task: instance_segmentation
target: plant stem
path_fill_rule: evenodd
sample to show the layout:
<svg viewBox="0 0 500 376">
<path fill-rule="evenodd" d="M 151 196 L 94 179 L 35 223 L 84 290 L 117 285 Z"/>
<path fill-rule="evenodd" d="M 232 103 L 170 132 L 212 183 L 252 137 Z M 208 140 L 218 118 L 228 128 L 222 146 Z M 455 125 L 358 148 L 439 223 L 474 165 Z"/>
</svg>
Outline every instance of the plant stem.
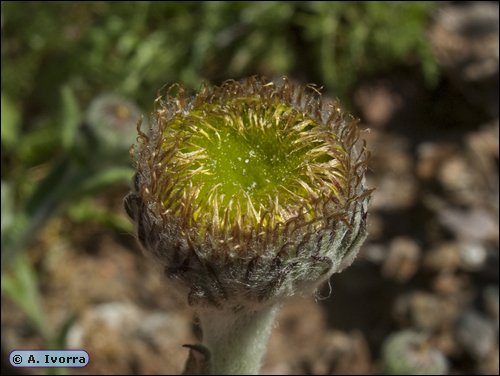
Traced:
<svg viewBox="0 0 500 376">
<path fill-rule="evenodd" d="M 203 344 L 210 350 L 209 373 L 215 375 L 237 375 L 241 374 L 252 375 L 258 374 L 271 330 L 274 319 L 279 307 L 275 304 L 256 310 L 243 310 L 238 312 L 214 310 L 204 310 L 199 313 L 203 334 Z"/>
</svg>

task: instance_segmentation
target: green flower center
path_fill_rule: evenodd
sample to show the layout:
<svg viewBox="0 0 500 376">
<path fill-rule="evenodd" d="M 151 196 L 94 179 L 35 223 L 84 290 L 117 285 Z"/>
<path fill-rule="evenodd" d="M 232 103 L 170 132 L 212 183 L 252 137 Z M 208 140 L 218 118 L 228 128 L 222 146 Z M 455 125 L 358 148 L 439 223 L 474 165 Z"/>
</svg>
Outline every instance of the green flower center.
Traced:
<svg viewBox="0 0 500 376">
<path fill-rule="evenodd" d="M 314 199 L 326 195 L 337 194 L 342 185 L 342 165 L 337 158 L 338 150 L 342 149 L 335 136 L 326 126 L 316 123 L 292 107 L 271 99 L 265 101 L 259 96 L 235 98 L 225 103 L 206 103 L 192 109 L 188 113 L 175 117 L 164 131 L 164 147 L 168 148 L 173 144 L 177 144 L 175 155 L 172 160 L 172 173 L 176 181 L 176 190 L 182 190 L 182 197 L 193 209 L 188 213 L 198 222 L 216 221 L 222 225 L 224 221 L 230 224 L 242 221 L 243 216 L 254 225 L 261 222 L 265 213 L 271 213 L 266 224 L 282 222 L 292 215 L 297 215 L 296 211 L 299 206 L 306 217 L 314 218 Z"/>
</svg>

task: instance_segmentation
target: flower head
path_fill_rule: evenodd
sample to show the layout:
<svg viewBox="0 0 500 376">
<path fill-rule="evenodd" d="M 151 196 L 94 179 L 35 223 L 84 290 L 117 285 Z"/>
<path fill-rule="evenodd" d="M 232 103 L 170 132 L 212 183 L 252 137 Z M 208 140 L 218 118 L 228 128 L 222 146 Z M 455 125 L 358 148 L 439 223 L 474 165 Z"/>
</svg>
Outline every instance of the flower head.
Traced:
<svg viewBox="0 0 500 376">
<path fill-rule="evenodd" d="M 93 149 L 95 153 L 94 157 L 99 159 L 99 164 L 108 159 L 122 161 L 127 159 L 127 156 L 130 145 L 136 138 L 135 126 L 141 117 L 139 109 L 136 104 L 125 98 L 114 94 L 101 94 L 92 100 L 86 113 L 85 122 L 91 137 L 86 146 L 85 144 L 87 155 L 89 149 Z"/>
<path fill-rule="evenodd" d="M 144 249 L 164 265 L 167 276 L 187 289 L 190 304 L 238 309 L 250 304 L 264 304 L 312 288 L 352 262 L 366 235 L 365 225 L 367 206 L 371 191 L 363 187 L 368 153 L 363 145 L 358 145 L 359 131 L 355 120 L 342 112 L 337 102 L 323 99 L 316 88 L 299 86 L 288 81 L 270 82 L 253 77 L 242 81 L 228 81 L 217 87 L 204 86 L 195 96 L 189 98 L 181 86 L 176 85 L 170 88 L 166 96 L 157 99 L 152 128 L 147 136 L 140 131 L 136 152 L 137 171 L 134 190 L 124 201 L 127 212 L 137 225 L 138 237 Z"/>
</svg>

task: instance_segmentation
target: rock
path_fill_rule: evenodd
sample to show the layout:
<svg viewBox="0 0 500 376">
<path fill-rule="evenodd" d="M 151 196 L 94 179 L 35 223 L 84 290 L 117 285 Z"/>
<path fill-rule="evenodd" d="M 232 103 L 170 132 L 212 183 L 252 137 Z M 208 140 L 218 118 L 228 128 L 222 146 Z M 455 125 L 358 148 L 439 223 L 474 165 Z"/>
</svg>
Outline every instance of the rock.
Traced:
<svg viewBox="0 0 500 376">
<path fill-rule="evenodd" d="M 420 248 L 416 242 L 410 238 L 406 237 L 398 237 L 391 241 L 389 248 L 389 253 L 382 268 L 382 272 L 384 276 L 395 280 L 401 283 L 408 281 L 417 272 L 421 256 L 421 252 Z"/>
<path fill-rule="evenodd" d="M 430 179 L 435 177 L 440 166 L 449 156 L 453 154 L 456 148 L 452 143 L 423 142 L 417 146 L 417 160 L 418 160 L 416 168 L 417 175 L 422 179 Z"/>
<path fill-rule="evenodd" d="M 398 176 L 382 176 L 380 181 L 373 186 L 377 186 L 377 190 L 374 192 L 371 204 L 373 210 L 381 209 L 394 210 L 407 208 L 414 204 L 417 192 L 417 184 L 411 173 Z"/>
<path fill-rule="evenodd" d="M 438 219 L 440 223 L 454 233 L 457 238 L 463 241 L 467 241 L 473 243 L 480 243 L 484 241 L 489 241 L 498 242 L 498 219 L 494 217 L 491 212 L 480 208 L 473 208 L 469 210 L 463 210 L 447 207 L 438 211 Z"/>
<path fill-rule="evenodd" d="M 376 128 L 382 128 L 386 126 L 397 111 L 401 109 L 403 103 L 403 99 L 402 95 L 391 88 L 390 83 L 382 81 L 363 85 L 354 93 L 354 100 L 357 106 L 359 107 L 365 122 Z"/>
<path fill-rule="evenodd" d="M 492 321 L 487 319 L 483 314 L 473 310 L 468 310 L 461 316 L 456 325 L 456 336 L 457 340 L 468 354 L 479 361 L 487 357 L 495 345 L 496 339 L 495 329 Z"/>
<path fill-rule="evenodd" d="M 483 289 L 483 296 L 484 306 L 485 310 L 496 324 L 496 329 L 498 333 L 499 327 L 499 289 L 498 285 L 490 285 Z"/>
<path fill-rule="evenodd" d="M 449 242 L 445 243 L 441 243 L 436 247 L 431 249 L 424 255 L 424 259 L 423 263 L 424 267 L 430 270 L 443 273 L 456 271 L 460 265 L 461 261 L 459 251 L 459 245 L 455 242 Z"/>
<path fill-rule="evenodd" d="M 499 206 L 499 186 L 498 173 L 499 151 L 499 122 L 497 117 L 497 119 L 482 126 L 478 131 L 470 133 L 466 136 L 467 147 L 468 147 L 473 169 L 476 170 L 483 180 L 484 192 L 482 196 L 484 201 L 483 206 L 492 208 L 497 214 Z"/>
<path fill-rule="evenodd" d="M 434 332 L 448 326 L 450 322 L 454 322 L 460 310 L 455 301 L 446 299 L 440 299 L 437 295 L 421 291 L 417 291 L 399 296 L 394 306 L 394 313 L 399 322 L 403 325 L 410 325 L 419 330 L 425 332 Z"/>
<path fill-rule="evenodd" d="M 322 345 L 315 354 L 313 358 L 309 359 L 312 374 L 367 374 L 372 373 L 371 366 L 371 359 L 368 344 L 362 333 L 357 331 L 347 334 L 337 331 L 330 331 L 324 338 Z"/>
<path fill-rule="evenodd" d="M 378 152 L 372 156 L 371 165 L 374 166 L 373 175 L 369 177 L 368 185 L 376 187 L 370 206 L 372 210 L 382 209 L 387 210 L 402 209 L 407 208 L 414 204 L 417 194 L 417 182 L 413 173 L 413 160 L 407 149 L 409 148 L 408 144 L 404 139 L 397 137 L 386 135 L 382 137 L 372 137 L 369 141 L 369 148 Z"/>
<path fill-rule="evenodd" d="M 298 297 L 290 300 L 285 304 L 279 313 L 269 341 L 268 350 L 265 355 L 261 371 L 262 374 L 301 374 L 308 359 L 314 358 L 314 354 L 318 352 L 321 347 L 322 340 L 327 330 L 325 312 L 318 303 L 311 298 L 307 299 Z M 307 342 L 307 346 L 303 345 Z"/>
<path fill-rule="evenodd" d="M 499 54 L 499 7 L 498 2 L 477 1 L 473 2 L 455 3 L 451 2 L 441 8 L 434 17 L 434 21 L 430 29 L 430 40 L 439 63 L 443 66 L 456 85 L 470 102 L 485 109 L 493 116 L 498 116 L 498 76 Z"/>
<path fill-rule="evenodd" d="M 367 219 L 367 228 L 369 236 L 369 241 L 375 241 L 381 239 L 382 236 L 384 231 L 384 223 L 383 219 L 379 214 L 375 212 L 376 213 L 370 213 L 370 214 Z"/>
<path fill-rule="evenodd" d="M 487 358 L 477 363 L 477 374 L 490 375 L 499 375 L 499 348 L 497 343 L 487 357 Z"/>
<path fill-rule="evenodd" d="M 452 4 L 441 8 L 434 18 L 434 26 L 431 30 L 431 39 L 439 61 L 444 65 L 460 72 L 464 80 L 475 81 L 490 77 L 498 71 L 499 50 L 498 46 L 499 18 L 499 7 L 497 2 L 486 2 L 468 2 L 459 6 Z"/>
<path fill-rule="evenodd" d="M 464 270 L 472 271 L 476 271 L 481 270 L 487 258 L 487 250 L 481 243 L 477 242 L 462 242 L 460 245 L 460 257 L 461 265 Z"/>
<path fill-rule="evenodd" d="M 69 329 L 66 340 L 68 348 L 81 348 L 92 354 L 92 359 L 85 371 L 91 373 L 129 374 L 132 370 L 135 374 L 168 373 L 180 374 L 188 354 L 188 350 L 181 348 L 182 344 L 193 340 L 191 336 L 190 319 L 184 315 L 157 311 L 144 311 L 131 303 L 119 302 L 101 303 L 84 311 L 76 323 Z"/>
<path fill-rule="evenodd" d="M 446 357 L 437 349 L 432 347 L 428 341 L 428 337 L 418 332 L 408 330 L 395 333 L 387 338 L 383 346 L 383 373 L 391 375 L 443 375 L 448 373 L 448 363 Z"/>
<path fill-rule="evenodd" d="M 441 183 L 445 190 L 456 196 L 459 195 L 461 199 L 467 203 L 473 202 L 476 194 L 475 189 L 476 177 L 473 170 L 471 170 L 468 162 L 464 156 L 456 154 L 444 160 L 439 169 L 437 176 L 440 183 Z"/>
<path fill-rule="evenodd" d="M 466 275 L 456 273 L 448 272 L 442 272 L 437 275 L 432 282 L 433 290 L 437 293 L 441 295 L 446 295 L 451 296 L 455 295 L 459 296 L 468 286 L 470 282 L 470 278 Z"/>
<path fill-rule="evenodd" d="M 370 243 L 363 246 L 358 257 L 361 257 L 367 260 L 376 264 L 381 264 L 385 261 L 387 257 L 388 251 L 387 247 L 381 244 L 376 244 Z"/>
</svg>

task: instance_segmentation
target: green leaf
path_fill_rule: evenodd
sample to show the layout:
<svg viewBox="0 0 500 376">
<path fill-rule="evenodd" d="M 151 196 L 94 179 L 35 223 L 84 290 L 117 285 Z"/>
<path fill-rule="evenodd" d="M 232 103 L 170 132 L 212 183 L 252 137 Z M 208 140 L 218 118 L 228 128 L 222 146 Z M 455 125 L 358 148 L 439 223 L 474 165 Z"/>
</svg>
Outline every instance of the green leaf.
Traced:
<svg viewBox="0 0 500 376">
<path fill-rule="evenodd" d="M 23 133 L 22 137 L 19 138 L 15 146 L 17 155 L 24 166 L 32 166 L 45 163 L 59 153 L 60 149 L 60 128 L 53 126 L 51 122 L 42 122 L 40 126 L 34 127 L 28 132 Z"/>
<path fill-rule="evenodd" d="M 85 197 L 80 200 L 70 205 L 67 210 L 68 215 L 72 222 L 81 224 L 84 223 L 96 223 L 122 233 L 130 233 L 133 229 L 131 222 L 125 218 L 125 216 L 116 213 L 108 208 L 99 206 L 99 205 L 88 197 Z"/>
<path fill-rule="evenodd" d="M 1 96 L 1 141 L 3 145 L 9 148 L 15 145 L 18 139 L 20 122 L 21 117 L 19 112 L 15 105 L 7 96 L 2 93 Z"/>
<path fill-rule="evenodd" d="M 79 124 L 81 119 L 81 115 L 79 107 L 78 102 L 72 90 L 69 86 L 63 86 L 61 90 L 62 101 L 63 105 L 62 124 L 62 141 L 63 147 L 67 150 L 71 148 L 74 145 Z"/>
<path fill-rule="evenodd" d="M 2 274 L 1 279 L 1 290 L 11 298 L 25 312 L 29 319 L 33 322 L 40 333 L 47 339 L 48 335 L 40 302 L 40 296 L 38 290 L 38 280 L 36 272 L 32 266 L 25 257 L 21 256 L 16 258 L 12 265 L 12 269 Z"/>
<path fill-rule="evenodd" d="M 131 167 L 113 167 L 100 171 L 90 170 L 85 174 L 78 178 L 78 180 L 74 182 L 75 187 L 79 187 L 75 190 L 74 194 L 84 195 L 95 192 L 119 183 L 129 183 L 133 177 L 134 171 Z"/>
<path fill-rule="evenodd" d="M 1 229 L 2 243 L 3 245 L 4 232 L 10 227 L 13 222 L 14 218 L 14 207 L 13 194 L 11 185 L 7 182 L 2 180 L 1 183 Z"/>
</svg>

